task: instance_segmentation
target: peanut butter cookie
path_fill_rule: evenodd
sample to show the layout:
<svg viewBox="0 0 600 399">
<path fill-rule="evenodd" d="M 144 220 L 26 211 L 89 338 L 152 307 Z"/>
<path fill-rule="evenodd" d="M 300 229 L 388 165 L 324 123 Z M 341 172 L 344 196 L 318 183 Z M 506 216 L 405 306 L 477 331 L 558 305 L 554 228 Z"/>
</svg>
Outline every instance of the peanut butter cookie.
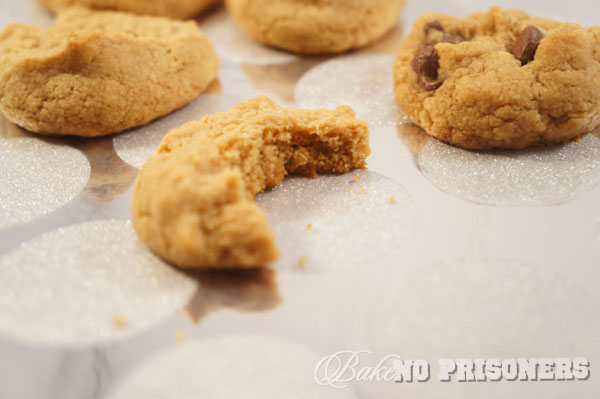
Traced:
<svg viewBox="0 0 600 399">
<path fill-rule="evenodd" d="M 406 38 L 398 52 L 394 75 L 397 100 L 409 117 L 431 135 L 449 143 L 468 149 L 490 149 L 495 148 L 514 149 L 565 142 L 594 130 L 600 123 L 600 27 L 589 28 L 532 17 L 521 11 L 492 8 L 486 13 L 477 13 L 462 19 L 440 14 L 426 14 L 417 21 L 411 34 Z"/>
<path fill-rule="evenodd" d="M 278 0 L 226 0 L 228 8 L 242 30 L 255 39 L 265 44 L 301 54 L 314 54 L 337 53 L 367 45 L 377 40 L 392 28 L 396 22 L 403 6 L 404 0 Z"/>
<path fill-rule="evenodd" d="M 54 26 L 44 31 L 31 26 L 12 24 L 0 34 L 0 108 L 9 120 L 33 132 L 50 135 L 100 136 L 117 132 L 147 123 L 187 104 L 203 91 L 216 76 L 219 63 L 211 45 L 194 22 L 181 22 L 159 17 L 145 17 L 116 12 L 96 12 L 83 9 L 69 9 L 59 15 Z"/>
<path fill-rule="evenodd" d="M 138 14 L 169 17 L 179 19 L 189 19 L 199 14 L 215 3 L 218 0 L 36 0 L 42 5 L 54 12 L 58 12 L 65 8 L 75 6 L 80 6 L 98 10 L 109 10 L 129 12 Z"/>
<path fill-rule="evenodd" d="M 182 268 L 241 268 L 256 267 L 275 260 L 278 256 L 272 231 L 265 215 L 254 203 L 254 196 L 266 188 L 279 184 L 288 173 L 315 176 L 317 172 L 343 173 L 366 165 L 365 160 L 370 153 L 368 125 L 356 119 L 350 107 L 339 107 L 334 111 L 321 110 L 313 111 L 281 108 L 266 97 L 260 97 L 237 105 L 227 112 L 206 116 L 198 122 L 191 122 L 168 133 L 152 157 L 141 169 L 134 190 L 132 208 L 133 224 L 140 238 L 158 256 Z"/>
</svg>

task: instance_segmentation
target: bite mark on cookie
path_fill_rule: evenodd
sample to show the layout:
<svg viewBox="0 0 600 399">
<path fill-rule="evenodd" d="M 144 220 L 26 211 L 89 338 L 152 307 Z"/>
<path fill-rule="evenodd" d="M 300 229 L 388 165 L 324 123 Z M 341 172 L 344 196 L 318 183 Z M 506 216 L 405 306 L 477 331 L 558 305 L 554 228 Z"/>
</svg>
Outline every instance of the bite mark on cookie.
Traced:
<svg viewBox="0 0 600 399">
<path fill-rule="evenodd" d="M 278 256 L 272 231 L 265 215 L 254 202 L 254 196 L 267 188 L 279 184 L 288 173 L 311 176 L 324 172 L 343 173 L 366 166 L 366 157 L 370 154 L 368 124 L 356 119 L 352 110 L 343 106 L 333 111 L 317 110 L 282 109 L 266 97 L 260 97 L 237 105 L 227 112 L 207 116 L 198 122 L 192 122 L 168 133 L 152 158 L 142 167 L 134 190 L 132 206 L 132 220 L 139 237 L 158 256 L 182 268 L 195 269 L 251 268 L 274 261 Z"/>
</svg>

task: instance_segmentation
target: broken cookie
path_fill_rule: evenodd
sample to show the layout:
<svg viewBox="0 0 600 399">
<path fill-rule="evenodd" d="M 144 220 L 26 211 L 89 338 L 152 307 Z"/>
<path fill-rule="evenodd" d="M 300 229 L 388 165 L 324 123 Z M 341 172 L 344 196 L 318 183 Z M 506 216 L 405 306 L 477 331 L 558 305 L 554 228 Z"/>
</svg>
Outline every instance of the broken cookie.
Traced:
<svg viewBox="0 0 600 399">
<path fill-rule="evenodd" d="M 134 190 L 132 206 L 132 221 L 138 236 L 156 255 L 180 267 L 192 269 L 239 268 L 256 267 L 275 260 L 278 256 L 272 231 L 265 215 L 254 203 L 255 195 L 269 187 L 279 184 L 287 174 L 314 176 L 319 172 L 344 173 L 356 168 L 365 168 L 365 158 L 370 154 L 368 124 L 356 119 L 352 110 L 342 106 L 333 111 L 319 110 L 282 109 L 266 97 L 260 97 L 237 105 L 227 112 L 206 116 L 199 121 L 186 124 L 168 133 L 152 157 L 141 169 Z"/>
<path fill-rule="evenodd" d="M 521 149 L 526 147 L 567 142 L 594 130 L 600 123 L 600 27 L 589 28 L 532 17 L 521 11 L 513 10 L 507 11 L 494 7 L 486 13 L 477 13 L 462 19 L 440 14 L 423 15 L 416 23 L 412 33 L 405 39 L 398 53 L 394 73 L 396 98 L 411 120 L 438 139 L 468 149 Z"/>
<path fill-rule="evenodd" d="M 184 106 L 206 89 L 216 76 L 219 63 L 211 45 L 194 22 L 181 22 L 158 17 L 145 17 L 116 12 L 96 12 L 83 9 L 69 9 L 59 15 L 54 26 L 45 30 L 18 24 L 9 25 L 0 35 L 0 109 L 9 120 L 31 131 L 48 135 L 102 136 L 144 124 Z"/>
</svg>

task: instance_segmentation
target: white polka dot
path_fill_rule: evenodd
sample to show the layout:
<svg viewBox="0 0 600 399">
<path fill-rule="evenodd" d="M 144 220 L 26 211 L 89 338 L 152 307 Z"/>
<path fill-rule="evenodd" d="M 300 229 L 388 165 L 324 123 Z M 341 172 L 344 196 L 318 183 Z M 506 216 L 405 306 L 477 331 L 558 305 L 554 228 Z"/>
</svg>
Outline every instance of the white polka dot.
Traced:
<svg viewBox="0 0 600 399">
<path fill-rule="evenodd" d="M 557 204 L 572 200 L 579 194 L 595 187 L 600 183 L 600 139 L 591 134 L 578 141 L 566 145 L 517 151 L 476 152 L 463 150 L 432 139 L 427 142 L 418 159 L 421 170 L 432 183 L 443 191 L 473 202 L 490 205 L 509 206 L 540 206 Z"/>
<path fill-rule="evenodd" d="M 267 193 L 257 196 L 257 204 L 264 209 L 275 232 L 280 258 L 274 266 L 278 269 L 304 268 L 317 271 L 345 271 L 375 263 L 377 258 L 388 254 L 411 236 L 416 220 L 416 207 L 412 198 L 402 186 L 380 175 L 362 170 L 358 170 L 344 175 L 321 176 L 315 179 L 294 177 L 288 178 L 281 184 Z"/>
<path fill-rule="evenodd" d="M 192 296 L 197 286 L 194 281 L 156 258 L 138 241 L 129 221 L 94 221 L 59 229 L 42 235 L 22 245 L 0 259 L 0 333 L 23 341 L 40 344 L 75 346 L 122 339 L 144 330 L 182 308 Z"/>
<path fill-rule="evenodd" d="M 212 42 L 218 55 L 223 58 L 239 63 L 264 65 L 285 63 L 292 62 L 300 58 L 293 54 L 281 51 L 265 46 L 254 40 L 239 29 L 235 22 L 225 8 L 223 8 L 201 21 L 200 26 L 202 30 Z"/>
<path fill-rule="evenodd" d="M 321 64 L 315 67 L 302 76 L 296 87 L 295 94 L 296 101 L 300 106 L 311 109 L 322 108 L 333 109 L 340 105 L 347 105 L 353 108 L 358 118 L 364 120 L 374 126 L 394 126 L 410 121 L 397 103 L 393 91 L 393 74 L 394 56 L 388 55 L 356 55 L 338 58 Z"/>
<path fill-rule="evenodd" d="M 215 399 L 307 399 L 326 399 L 356 398 L 357 396 L 351 388 L 341 390 L 320 386 L 316 383 L 313 374 L 320 357 L 301 345 L 285 341 L 275 337 L 247 335 L 245 336 L 231 336 L 188 342 L 166 350 L 152 358 L 132 373 L 122 386 L 116 388 L 113 394 L 108 395 L 108 399 L 127 399 L 147 397 L 158 399 L 176 398 L 181 399 L 189 399 L 201 397 Z"/>
<path fill-rule="evenodd" d="M 77 196 L 84 188 L 89 181 L 90 173 L 90 165 L 86 157 L 80 151 L 65 145 L 53 144 L 38 138 L 13 138 L 11 139 L 0 139 L 0 203 L 0 229 L 19 225 L 36 219 L 60 208 Z"/>
</svg>

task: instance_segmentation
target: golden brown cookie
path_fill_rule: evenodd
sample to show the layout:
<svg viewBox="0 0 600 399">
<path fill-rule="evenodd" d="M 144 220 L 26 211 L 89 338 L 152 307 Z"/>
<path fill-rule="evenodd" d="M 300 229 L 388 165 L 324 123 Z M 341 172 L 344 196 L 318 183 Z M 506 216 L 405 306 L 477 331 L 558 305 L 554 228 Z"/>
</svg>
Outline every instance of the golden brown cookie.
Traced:
<svg viewBox="0 0 600 399">
<path fill-rule="evenodd" d="M 397 100 L 411 119 L 434 137 L 467 149 L 489 149 L 494 148 L 517 149 L 533 146 L 565 142 L 594 130 L 600 123 L 600 27 L 585 29 L 579 26 L 532 17 L 521 11 L 492 8 L 488 13 L 476 13 L 464 19 L 440 14 L 425 14 L 417 21 L 411 34 L 406 38 L 398 52 L 394 75 Z"/>
<path fill-rule="evenodd" d="M 227 7 L 243 31 L 255 39 L 265 44 L 301 54 L 315 54 L 336 53 L 364 46 L 377 40 L 394 27 L 405 0 L 312 0 L 308 1 L 296 0 L 226 0 Z"/>
<path fill-rule="evenodd" d="M 95 12 L 82 9 L 70 9 L 60 14 L 52 28 L 44 30 L 24 25 L 9 25 L 0 35 L 0 108 L 9 120 L 33 132 L 51 135 L 99 136 L 117 132 L 147 123 L 185 105 L 203 91 L 216 76 L 219 63 L 211 45 L 194 22 L 180 22 L 158 17 L 144 17 L 116 12 Z"/>
<path fill-rule="evenodd" d="M 206 9 L 217 2 L 217 0 L 36 0 L 42 5 L 54 12 L 58 12 L 66 7 L 79 6 L 99 10 L 109 10 L 129 12 L 138 14 L 169 17 L 179 19 L 189 19 L 199 14 Z"/>
<path fill-rule="evenodd" d="M 254 203 L 254 196 L 266 188 L 279 184 L 288 173 L 315 176 L 317 172 L 345 173 L 352 169 L 366 167 L 365 159 L 370 154 L 368 125 L 356 119 L 350 107 L 340 107 L 334 111 L 316 110 L 282 109 L 265 96 L 238 104 L 227 112 L 206 116 L 198 122 L 191 122 L 167 134 L 153 156 L 141 169 L 134 190 L 132 208 L 133 224 L 140 238 L 158 256 L 182 268 L 243 268 L 260 266 L 277 258 L 274 236 L 265 215 Z"/>
</svg>

